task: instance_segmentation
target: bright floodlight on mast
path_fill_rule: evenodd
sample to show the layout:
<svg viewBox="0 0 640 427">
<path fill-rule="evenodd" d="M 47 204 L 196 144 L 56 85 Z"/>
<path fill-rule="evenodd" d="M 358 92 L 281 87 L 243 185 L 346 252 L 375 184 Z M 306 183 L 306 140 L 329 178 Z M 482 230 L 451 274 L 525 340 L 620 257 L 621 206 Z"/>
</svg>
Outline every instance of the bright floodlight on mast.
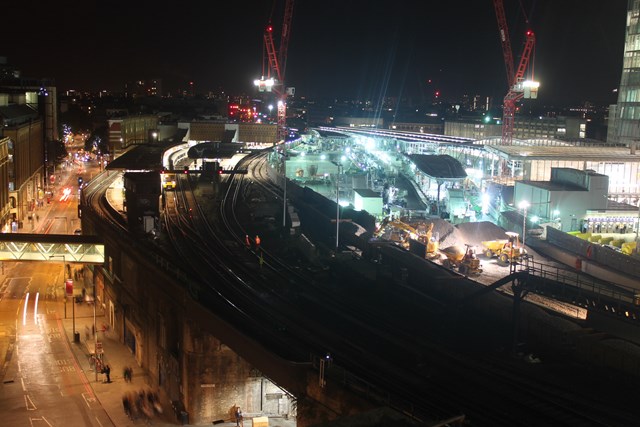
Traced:
<svg viewBox="0 0 640 427">
<path fill-rule="evenodd" d="M 258 79 L 254 80 L 254 84 L 258 89 L 259 92 L 272 92 L 273 88 L 276 84 L 276 81 L 272 78 L 265 79 L 263 76 L 261 79 Z"/>
<path fill-rule="evenodd" d="M 526 80 L 521 83 L 523 93 L 524 93 L 523 97 L 526 99 L 537 99 L 538 90 L 540 86 L 540 82 L 531 80 Z"/>
</svg>

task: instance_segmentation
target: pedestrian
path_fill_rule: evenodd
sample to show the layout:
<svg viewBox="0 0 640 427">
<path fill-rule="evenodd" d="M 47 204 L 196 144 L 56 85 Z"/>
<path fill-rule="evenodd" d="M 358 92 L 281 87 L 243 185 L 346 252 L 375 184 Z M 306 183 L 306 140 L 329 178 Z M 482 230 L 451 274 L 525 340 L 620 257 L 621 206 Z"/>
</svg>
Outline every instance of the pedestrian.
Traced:
<svg viewBox="0 0 640 427">
<path fill-rule="evenodd" d="M 235 415 L 236 421 L 236 426 L 239 427 L 242 425 L 243 425 L 243 417 L 242 412 L 240 407 L 236 407 Z"/>
<path fill-rule="evenodd" d="M 106 377 L 106 383 L 111 383 L 110 376 L 110 372 L 111 370 L 109 365 L 105 363 L 103 371 Z"/>
<path fill-rule="evenodd" d="M 124 378 L 126 382 L 131 382 L 132 380 L 132 368 L 128 366 L 124 368 Z"/>
<path fill-rule="evenodd" d="M 125 414 L 133 421 L 133 417 L 131 409 L 131 403 L 127 395 L 125 393 L 122 398 L 122 401 Z"/>
</svg>

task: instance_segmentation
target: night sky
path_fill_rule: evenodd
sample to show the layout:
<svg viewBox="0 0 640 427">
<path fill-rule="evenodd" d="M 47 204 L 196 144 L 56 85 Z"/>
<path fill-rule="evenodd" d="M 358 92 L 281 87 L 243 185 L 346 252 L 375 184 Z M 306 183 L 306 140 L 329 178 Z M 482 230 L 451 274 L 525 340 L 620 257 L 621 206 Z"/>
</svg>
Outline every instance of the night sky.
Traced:
<svg viewBox="0 0 640 427">
<path fill-rule="evenodd" d="M 229 94 L 254 93 L 253 80 L 262 74 L 263 53 L 263 30 L 272 17 L 278 47 L 284 0 L 216 1 L 151 2 L 146 0 L 97 2 L 64 1 L 46 2 L 23 0 L 3 3 L 3 33 L 0 54 L 21 70 L 24 77 L 53 77 L 60 90 L 121 90 L 124 81 L 162 77 L 165 91 L 174 91 L 193 81 L 197 92 L 225 90 Z M 382 97 L 412 98 L 417 102 L 431 99 L 438 89 L 443 100 L 455 100 L 464 94 L 503 97 L 507 88 L 505 69 L 492 0 L 435 1 L 429 0 L 295 0 L 294 12 L 286 73 L 287 86 L 295 86 L 297 96 L 350 98 L 378 100 Z M 539 101 L 549 105 L 574 105 L 589 101 L 603 105 L 615 103 L 622 67 L 627 0 L 504 0 L 516 66 L 523 46 L 526 17 L 537 38 L 534 60 L 535 78 L 541 82 Z"/>
</svg>

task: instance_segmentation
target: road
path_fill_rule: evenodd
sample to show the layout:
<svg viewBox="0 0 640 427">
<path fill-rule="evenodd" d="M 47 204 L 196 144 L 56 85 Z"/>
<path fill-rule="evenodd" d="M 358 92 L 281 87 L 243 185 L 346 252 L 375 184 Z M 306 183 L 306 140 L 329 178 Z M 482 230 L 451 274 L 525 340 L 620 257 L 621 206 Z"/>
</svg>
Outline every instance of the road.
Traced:
<svg viewBox="0 0 640 427">
<path fill-rule="evenodd" d="M 4 262 L 0 274 L 0 358 L 3 362 L 0 372 L 0 410 L 3 415 L 2 426 L 51 426 L 74 425 L 103 427 L 114 425 L 96 398 L 85 373 L 78 364 L 63 330 L 62 320 L 73 316 L 72 304 L 64 300 L 64 278 L 62 260 L 58 262 L 45 263 L 25 262 Z M 78 189 L 77 166 L 68 168 L 57 175 L 55 184 L 51 186 L 53 196 L 50 203 L 36 209 L 21 231 L 31 233 L 70 234 L 81 225 L 77 215 Z M 85 173 L 93 174 L 98 165 L 93 162 L 83 165 Z M 70 197 L 61 200 L 65 187 L 70 189 Z M 76 285 L 76 292 L 81 292 Z"/>
<path fill-rule="evenodd" d="M 5 268 L 5 277 L 1 287 L 0 312 L 0 346 L 4 353 L 3 376 L 0 395 L 0 407 L 3 413 L 3 425 L 13 426 L 26 425 L 39 426 L 52 426 L 69 425 L 69 420 L 76 420 L 72 424 L 90 426 L 112 425 L 105 412 L 96 400 L 85 373 L 81 370 L 64 335 L 62 325 L 66 309 L 62 292 L 50 292 L 56 282 L 62 286 L 61 265 L 54 263 L 39 263 L 36 271 L 33 263 L 6 263 Z"/>
</svg>

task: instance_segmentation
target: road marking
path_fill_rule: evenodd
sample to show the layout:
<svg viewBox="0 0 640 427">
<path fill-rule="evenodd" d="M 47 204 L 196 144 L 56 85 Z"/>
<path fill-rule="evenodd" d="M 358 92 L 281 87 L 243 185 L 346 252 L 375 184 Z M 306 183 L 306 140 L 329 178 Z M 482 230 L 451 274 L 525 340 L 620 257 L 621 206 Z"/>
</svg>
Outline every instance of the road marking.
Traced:
<svg viewBox="0 0 640 427">
<path fill-rule="evenodd" d="M 72 362 L 78 373 L 80 380 L 86 391 L 90 395 L 94 395 L 93 390 L 90 385 L 87 378 L 79 364 L 75 359 L 71 359 Z M 68 340 L 63 340 L 63 344 L 66 346 L 68 354 L 73 354 L 72 350 L 71 345 Z M 58 317 L 56 320 L 59 328 L 62 328 L 62 319 Z"/>
<path fill-rule="evenodd" d="M 48 336 L 48 340 L 50 343 L 54 341 L 59 340 L 61 339 L 61 335 L 60 333 L 57 333 L 53 334 L 49 334 Z"/>
<path fill-rule="evenodd" d="M 28 411 L 38 410 L 37 409 L 37 408 L 33 402 L 28 394 L 25 394 L 25 406 Z"/>
<path fill-rule="evenodd" d="M 88 407 L 90 407 L 90 404 L 94 403 L 97 401 L 96 397 L 92 395 L 88 395 L 87 393 L 82 393 L 82 395 Z"/>
<path fill-rule="evenodd" d="M 37 421 L 44 421 L 48 426 L 53 427 L 51 423 L 43 416 L 44 417 L 37 417 L 39 418 L 31 417 L 29 419 L 30 423 L 33 427 L 34 423 L 32 422 Z"/>
</svg>

